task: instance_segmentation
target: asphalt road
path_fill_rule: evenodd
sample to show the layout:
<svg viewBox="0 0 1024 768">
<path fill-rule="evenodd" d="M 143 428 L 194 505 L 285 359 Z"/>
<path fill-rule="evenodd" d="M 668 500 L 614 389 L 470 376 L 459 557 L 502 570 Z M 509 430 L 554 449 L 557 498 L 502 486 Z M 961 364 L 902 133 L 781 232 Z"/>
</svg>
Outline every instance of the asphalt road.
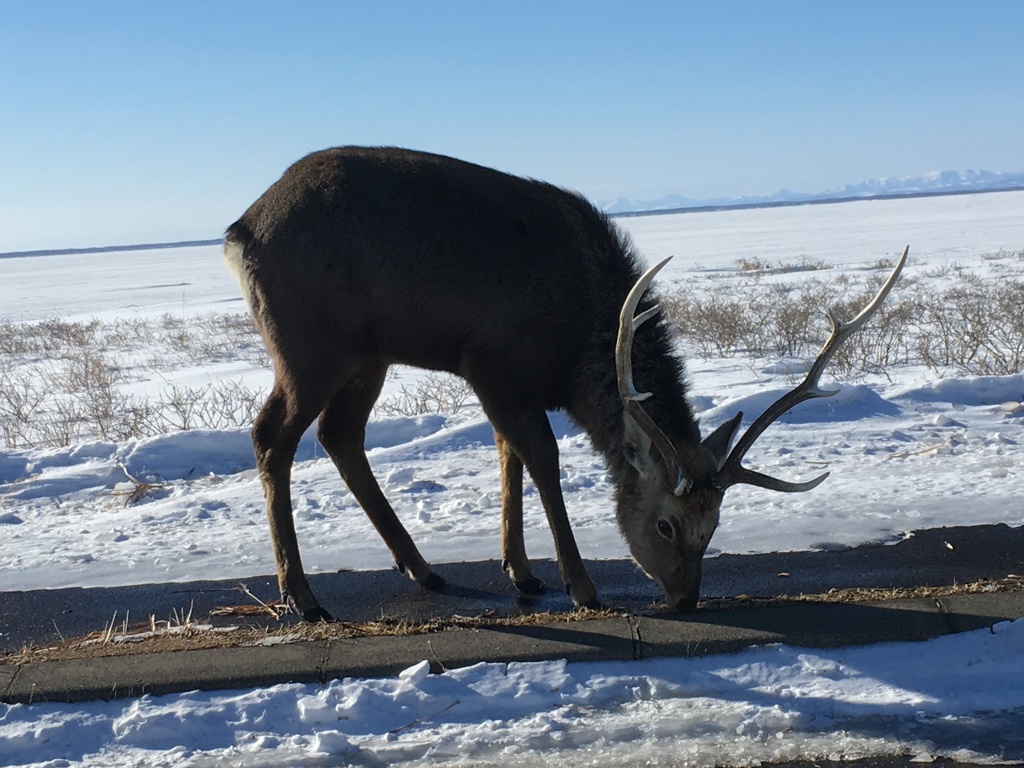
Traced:
<svg viewBox="0 0 1024 768">
<path fill-rule="evenodd" d="M 832 589 L 943 586 L 1024 573 L 1024 526 L 988 525 L 922 530 L 897 544 L 874 544 L 832 551 L 720 556 L 704 560 L 703 598 L 818 594 Z M 426 591 L 395 571 L 345 572 L 312 575 L 310 582 L 325 608 L 340 620 L 365 621 L 386 618 L 420 621 L 451 616 L 504 615 L 571 610 L 571 601 L 561 591 L 555 562 L 535 561 L 534 573 L 553 588 L 537 599 L 520 596 L 495 561 L 435 564 L 435 570 L 449 581 L 445 591 L 437 593 Z M 216 607 L 253 604 L 253 599 L 240 591 L 238 579 L 107 588 L 78 588 L 0 593 L 0 653 L 18 650 L 30 644 L 50 644 L 102 630 L 117 612 L 118 624 L 127 616 L 132 622 L 148 620 L 151 615 L 161 621 L 188 612 L 197 620 Z M 661 598 L 660 589 L 627 560 L 593 561 L 587 564 L 606 605 L 636 614 L 651 614 Z M 244 579 L 245 586 L 258 598 L 267 602 L 279 597 L 275 576 Z M 274 626 L 269 619 L 246 619 L 254 625 Z M 227 618 L 218 623 L 239 625 L 239 618 Z"/>
</svg>

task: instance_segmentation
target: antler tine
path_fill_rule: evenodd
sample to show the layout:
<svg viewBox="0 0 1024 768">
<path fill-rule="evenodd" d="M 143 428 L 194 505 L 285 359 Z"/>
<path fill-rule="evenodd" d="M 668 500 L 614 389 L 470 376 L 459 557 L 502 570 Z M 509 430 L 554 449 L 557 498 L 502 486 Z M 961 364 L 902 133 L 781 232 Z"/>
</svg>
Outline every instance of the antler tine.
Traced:
<svg viewBox="0 0 1024 768">
<path fill-rule="evenodd" d="M 809 481 L 801 482 L 794 482 L 782 480 L 747 468 L 737 464 L 734 473 L 730 474 L 730 480 L 727 486 L 715 480 L 722 491 L 729 485 L 742 484 L 750 484 L 770 490 L 785 492 L 803 492 L 811 490 L 819 485 L 829 476 L 830 472 L 825 472 Z"/>
<path fill-rule="evenodd" d="M 640 403 L 651 396 L 650 392 L 639 393 L 634 384 L 631 358 L 634 333 L 645 322 L 652 318 L 660 311 L 660 307 L 656 305 L 635 316 L 636 310 L 643 295 L 657 274 L 672 257 L 668 257 L 645 272 L 631 289 L 621 309 L 615 355 L 618 386 L 620 397 L 626 410 L 650 439 L 662 456 L 667 466 L 670 477 L 676 477 L 675 495 L 681 495 L 690 484 L 685 477 L 675 448 L 669 439 L 642 407 Z"/>
<path fill-rule="evenodd" d="M 741 465 L 742 460 L 749 449 L 766 428 L 786 412 L 800 403 L 809 399 L 834 396 L 838 390 L 825 391 L 820 389 L 819 382 L 821 374 L 836 352 L 848 338 L 862 328 L 882 304 L 897 281 L 907 260 L 909 249 L 907 245 L 889 277 L 872 300 L 849 322 L 842 322 L 830 308 L 827 313 L 832 325 L 831 334 L 802 382 L 777 400 L 756 419 L 742 436 L 715 477 L 715 484 L 723 490 L 731 485 L 742 483 L 785 492 L 802 492 L 814 488 L 826 478 L 828 473 L 803 483 L 788 482 L 749 470 Z"/>
</svg>

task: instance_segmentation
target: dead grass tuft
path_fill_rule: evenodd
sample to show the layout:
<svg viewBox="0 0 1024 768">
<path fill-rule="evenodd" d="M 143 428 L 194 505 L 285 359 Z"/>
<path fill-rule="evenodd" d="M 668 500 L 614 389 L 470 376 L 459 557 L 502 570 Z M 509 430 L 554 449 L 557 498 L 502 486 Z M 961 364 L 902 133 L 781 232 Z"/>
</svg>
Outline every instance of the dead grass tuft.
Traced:
<svg viewBox="0 0 1024 768">
<path fill-rule="evenodd" d="M 925 598 L 932 599 L 960 595 L 1024 591 L 1024 576 L 1009 574 L 1001 579 L 987 579 L 961 584 L 930 587 L 898 588 L 859 588 L 831 589 L 824 593 L 813 594 L 783 595 L 768 598 L 743 595 L 725 598 L 717 598 L 701 602 L 701 608 L 716 610 L 745 606 L 755 607 L 796 602 L 840 603 L 877 602 Z"/>
<path fill-rule="evenodd" d="M 0 658 L 0 666 L 164 652 L 237 647 L 250 647 L 301 642 L 321 642 L 339 639 L 424 635 L 456 630 L 538 626 L 627 617 L 629 613 L 612 609 L 596 610 L 582 609 L 564 612 L 543 612 L 508 616 L 492 610 L 476 616 L 453 615 L 420 622 L 387 618 L 369 622 L 297 623 L 264 628 L 240 627 L 214 627 L 204 619 L 196 621 L 184 610 L 166 622 L 156 622 L 152 616 L 147 622 L 129 626 L 127 617 L 118 625 L 116 616 L 102 629 L 87 636 L 44 647 L 32 646 Z M 832 589 L 824 593 L 760 597 L 743 595 L 705 600 L 700 603 L 700 611 L 715 611 L 797 603 L 848 603 L 890 601 L 918 598 L 934 599 L 958 595 L 1024 591 L 1024 575 L 1010 574 L 1005 577 L 937 587 Z M 244 618 L 270 615 L 279 619 L 284 608 L 280 603 L 259 603 L 218 610 L 217 615 Z M 651 613 L 665 611 L 664 605 L 651 606 Z"/>
</svg>

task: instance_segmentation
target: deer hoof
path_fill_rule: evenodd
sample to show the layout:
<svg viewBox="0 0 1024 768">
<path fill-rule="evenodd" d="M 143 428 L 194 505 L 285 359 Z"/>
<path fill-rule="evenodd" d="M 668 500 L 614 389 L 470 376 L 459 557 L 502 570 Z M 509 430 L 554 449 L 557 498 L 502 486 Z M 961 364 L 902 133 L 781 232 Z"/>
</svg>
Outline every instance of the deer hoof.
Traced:
<svg viewBox="0 0 1024 768">
<path fill-rule="evenodd" d="M 548 589 L 547 585 L 539 579 L 533 576 L 522 580 L 514 580 L 513 583 L 517 590 L 521 593 L 534 596 L 544 594 Z"/>
<path fill-rule="evenodd" d="M 431 571 L 421 584 L 425 588 L 435 592 L 444 590 L 447 585 L 447 581 L 436 573 Z"/>
<path fill-rule="evenodd" d="M 577 603 L 577 609 L 585 609 L 597 611 L 603 611 L 606 607 L 601 600 L 595 597 L 591 600 L 581 604 Z"/>
<path fill-rule="evenodd" d="M 302 608 L 287 590 L 281 590 L 281 602 L 286 605 L 289 613 L 301 616 L 303 621 L 311 623 L 315 623 L 322 622 L 327 623 L 334 622 L 333 616 L 320 606 L 314 597 L 310 594 L 309 599 L 305 601 L 309 607 Z"/>
<path fill-rule="evenodd" d="M 312 623 L 333 623 L 335 620 L 332 615 L 320 606 L 316 606 L 302 612 L 302 617 L 305 622 Z"/>
<path fill-rule="evenodd" d="M 603 610 L 605 606 L 598 598 L 595 590 L 591 587 L 591 592 L 592 596 L 588 599 L 581 599 L 576 596 L 573 591 L 571 585 L 567 583 L 565 589 L 566 594 L 572 598 L 574 603 L 577 608 L 584 608 L 594 610 Z"/>
</svg>

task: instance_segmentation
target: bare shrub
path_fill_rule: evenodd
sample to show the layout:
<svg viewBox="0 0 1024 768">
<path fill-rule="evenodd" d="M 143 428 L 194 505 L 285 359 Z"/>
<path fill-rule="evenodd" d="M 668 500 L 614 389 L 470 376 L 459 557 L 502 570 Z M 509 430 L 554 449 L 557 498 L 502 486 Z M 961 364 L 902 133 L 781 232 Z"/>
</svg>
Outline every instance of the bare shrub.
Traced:
<svg viewBox="0 0 1024 768">
<path fill-rule="evenodd" d="M 4 321 L 0 327 L 0 352 L 5 354 L 20 355 L 32 354 L 46 356 L 55 351 L 63 351 L 89 347 L 95 344 L 100 322 L 95 320 L 86 323 L 70 322 L 59 319 L 53 319 L 29 324 L 21 324 Z"/>
<path fill-rule="evenodd" d="M 47 410 L 38 417 L 33 426 L 31 442 L 26 438 L 25 442 L 32 443 L 47 447 L 65 447 L 93 435 L 86 412 L 80 398 L 67 395 L 57 395 L 47 401 Z"/>
<path fill-rule="evenodd" d="M 719 282 L 701 296 L 695 297 L 688 293 L 678 292 L 665 298 L 662 305 L 667 319 L 687 341 L 696 346 L 702 356 L 707 357 L 714 355 L 723 356 L 735 354 L 753 334 L 758 318 L 751 315 L 742 297 L 734 294 L 731 286 Z"/>
<path fill-rule="evenodd" d="M 159 408 L 164 427 L 169 431 L 185 431 L 194 429 L 200 426 L 200 422 L 204 408 L 204 399 L 210 389 L 209 385 L 197 388 L 184 386 L 172 385 L 164 394 L 159 404 Z"/>
<path fill-rule="evenodd" d="M 797 262 L 782 262 L 775 266 L 775 272 L 783 273 L 814 271 L 827 270 L 832 269 L 832 265 L 820 259 L 813 259 L 803 254 Z"/>
<path fill-rule="evenodd" d="M 986 355 L 982 367 L 984 371 L 1001 374 L 1016 372 L 1024 369 L 1024 282 L 1018 280 L 999 283 L 993 287 L 994 296 L 991 305 L 992 314 L 983 341 Z"/>
<path fill-rule="evenodd" d="M 59 319 L 42 321 L 36 325 L 34 330 L 39 341 L 40 348 L 49 350 L 60 349 L 76 349 L 87 348 L 95 345 L 101 322 L 95 319 L 87 322 L 70 322 Z"/>
<path fill-rule="evenodd" d="M 15 448 L 31 444 L 32 425 L 46 399 L 44 393 L 37 388 L 31 376 L 23 372 L 8 372 L 0 375 L 0 432 L 7 448 Z"/>
<path fill-rule="evenodd" d="M 264 367 L 270 364 L 264 345 L 248 316 L 240 313 L 209 313 L 185 319 L 169 313 L 161 317 L 158 329 L 159 352 L 149 363 L 162 371 L 186 365 L 201 365 L 211 363 L 241 360 L 256 366 Z"/>
<path fill-rule="evenodd" d="M 102 329 L 103 344 L 104 350 L 124 350 L 150 344 L 155 340 L 155 329 L 149 321 L 141 317 L 131 317 L 127 318 L 118 318 L 104 325 Z"/>
<path fill-rule="evenodd" d="M 208 428 L 225 428 L 251 425 L 267 397 L 267 390 L 250 388 L 235 380 L 222 380 L 212 384 L 208 393 L 208 404 L 206 410 Z"/>
<path fill-rule="evenodd" d="M 788 356 L 800 354 L 820 337 L 821 301 L 816 289 L 820 287 L 816 282 L 806 285 L 804 290 L 795 290 L 787 284 L 777 283 L 766 287 L 756 295 L 750 308 L 752 312 L 764 307 L 772 308 L 764 320 L 764 343 L 755 348 L 757 353 L 763 355 L 783 355 Z"/>
<path fill-rule="evenodd" d="M 920 330 L 915 340 L 917 352 L 924 363 L 936 370 L 952 368 L 969 373 L 1011 373 L 1016 371 L 999 363 L 1005 356 L 1000 347 L 1006 340 L 1006 331 L 1019 333 L 1022 329 L 1021 323 L 1014 321 L 1014 313 L 1002 305 L 1001 296 L 1013 294 L 1013 286 L 1021 283 L 986 283 L 972 273 L 960 273 L 953 285 L 942 289 L 930 289 L 920 300 Z"/>
<path fill-rule="evenodd" d="M 26 342 L 25 336 L 20 325 L 7 320 L 4 320 L 0 322 L 0 354 L 7 356 L 21 355 L 29 351 Z"/>
<path fill-rule="evenodd" d="M 1024 249 L 1013 251 L 1009 251 L 1001 248 L 998 252 L 982 254 L 981 258 L 987 261 L 1010 260 L 1024 261 Z"/>
<path fill-rule="evenodd" d="M 192 389 L 176 385 L 152 400 L 126 391 L 131 378 L 148 378 L 148 374 L 132 370 L 137 365 L 148 371 L 238 361 L 266 365 L 266 351 L 247 314 L 210 314 L 186 319 L 169 313 L 155 321 L 140 317 L 75 322 L 57 319 L 22 324 L 0 319 L 0 437 L 6 447 L 57 447 L 88 439 L 125 440 L 178 429 L 234 427 L 252 422 L 265 394 L 232 380 Z M 141 360 L 145 354 L 152 354 L 153 360 Z"/>
<path fill-rule="evenodd" d="M 838 350 L 833 363 L 838 374 L 850 375 L 860 371 L 882 371 L 896 365 L 923 364 L 938 372 L 951 369 L 977 375 L 1018 373 L 1024 368 L 1024 282 L 1018 280 L 987 281 L 957 265 L 928 273 L 924 280 L 904 278 L 869 326 Z M 812 278 L 793 283 L 753 275 L 729 280 L 716 280 L 700 292 L 693 282 L 666 295 L 662 303 L 665 315 L 687 347 L 703 357 L 751 354 L 766 357 L 778 355 L 807 356 L 815 354 L 831 330 L 824 311 L 831 307 L 841 319 L 851 319 L 876 291 L 885 277 L 875 274 L 858 281 L 845 274 L 840 279 L 823 281 Z M 880 260 L 872 269 L 891 269 L 892 263 Z M 939 286 L 932 279 L 942 278 Z"/>
<path fill-rule="evenodd" d="M 737 281 L 717 281 L 703 293 L 696 296 L 678 291 L 666 297 L 662 302 L 666 317 L 684 339 L 704 356 L 728 356 L 743 353 L 765 356 L 803 354 L 823 341 L 829 332 L 822 312 L 838 294 L 836 290 L 823 281 L 809 279 L 798 285 L 780 282 L 769 282 L 745 277 Z"/>
<path fill-rule="evenodd" d="M 110 409 L 101 413 L 110 415 L 106 422 L 97 422 L 101 427 L 101 436 L 108 440 L 117 441 L 151 436 L 158 433 L 155 425 L 156 409 L 150 401 L 136 396 L 119 394 L 110 401 Z"/>
<path fill-rule="evenodd" d="M 83 402 L 86 418 L 90 426 L 101 439 L 115 442 L 148 436 L 155 434 L 154 419 L 156 411 L 152 403 L 141 397 L 124 393 L 115 387 L 95 386 L 84 393 Z"/>
<path fill-rule="evenodd" d="M 379 416 L 409 416 L 429 414 L 456 414 L 474 395 L 473 390 L 465 380 L 452 374 L 431 372 L 411 386 L 403 385 L 400 391 L 377 402 L 373 412 Z"/>
<path fill-rule="evenodd" d="M 58 359 L 50 369 L 44 369 L 43 377 L 47 385 L 58 391 L 72 393 L 85 393 L 99 389 L 109 391 L 115 388 L 125 380 L 124 366 L 120 362 L 96 350 L 87 347 L 82 349 L 75 355 Z"/>
<path fill-rule="evenodd" d="M 173 386 L 168 389 L 157 405 L 160 418 L 161 431 L 185 431 L 193 429 L 216 429 L 233 428 L 251 424 L 266 398 L 265 390 L 248 388 L 240 382 L 232 380 L 224 380 L 199 387 Z"/>
</svg>

